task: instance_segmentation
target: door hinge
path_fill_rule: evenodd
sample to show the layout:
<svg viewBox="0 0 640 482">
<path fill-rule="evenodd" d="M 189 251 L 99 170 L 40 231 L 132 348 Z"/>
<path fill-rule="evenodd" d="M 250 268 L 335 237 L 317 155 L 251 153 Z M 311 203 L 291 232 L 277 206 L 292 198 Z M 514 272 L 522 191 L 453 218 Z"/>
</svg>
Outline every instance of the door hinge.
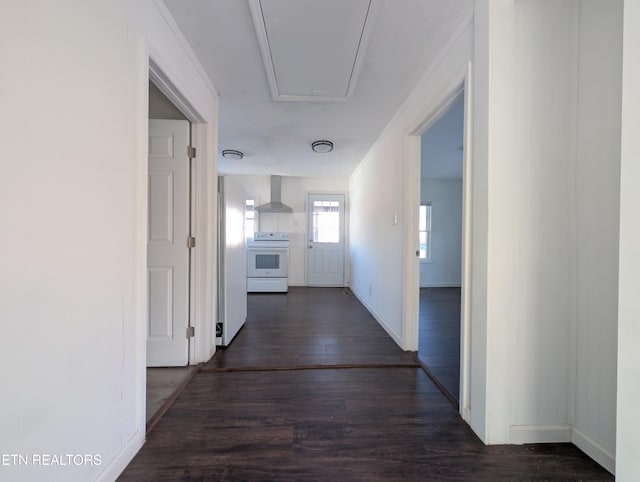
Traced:
<svg viewBox="0 0 640 482">
<path fill-rule="evenodd" d="M 187 149 L 187 154 L 189 158 L 195 158 L 196 156 L 196 148 L 191 146 L 188 146 Z"/>
<path fill-rule="evenodd" d="M 189 249 L 194 248 L 195 248 L 196 244 L 196 240 L 195 237 L 189 236 L 187 240 L 187 246 Z"/>
<path fill-rule="evenodd" d="M 195 329 L 193 326 L 189 326 L 186 330 L 186 336 L 187 338 L 191 338 L 194 337 L 195 333 Z"/>
</svg>

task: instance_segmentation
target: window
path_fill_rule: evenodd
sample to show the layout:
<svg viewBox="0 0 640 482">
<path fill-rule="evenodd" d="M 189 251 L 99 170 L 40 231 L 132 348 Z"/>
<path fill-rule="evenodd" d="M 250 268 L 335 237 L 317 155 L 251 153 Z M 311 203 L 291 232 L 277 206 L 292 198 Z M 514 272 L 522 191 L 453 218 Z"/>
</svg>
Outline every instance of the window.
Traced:
<svg viewBox="0 0 640 482">
<path fill-rule="evenodd" d="M 313 201 L 313 213 L 312 236 L 313 242 L 318 243 L 340 243 L 340 201 Z"/>
<path fill-rule="evenodd" d="M 432 207 L 430 202 L 421 205 L 419 211 L 419 250 L 420 254 L 419 256 L 420 260 L 431 261 L 431 227 Z"/>
<path fill-rule="evenodd" d="M 251 199 L 247 199 L 245 205 L 245 231 L 247 239 L 252 239 L 257 228 L 256 222 L 255 211 L 255 200 Z"/>
</svg>

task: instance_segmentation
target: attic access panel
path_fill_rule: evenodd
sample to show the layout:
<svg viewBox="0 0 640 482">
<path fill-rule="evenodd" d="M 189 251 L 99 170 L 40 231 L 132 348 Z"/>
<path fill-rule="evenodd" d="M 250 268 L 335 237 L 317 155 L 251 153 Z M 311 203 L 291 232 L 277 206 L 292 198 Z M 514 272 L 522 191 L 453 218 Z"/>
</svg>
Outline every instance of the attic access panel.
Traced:
<svg viewBox="0 0 640 482">
<path fill-rule="evenodd" d="M 364 59 L 373 21 L 373 7 L 370 0 L 249 0 L 252 14 L 272 95 L 274 100 L 319 101 L 343 101 L 352 96 Z"/>
</svg>

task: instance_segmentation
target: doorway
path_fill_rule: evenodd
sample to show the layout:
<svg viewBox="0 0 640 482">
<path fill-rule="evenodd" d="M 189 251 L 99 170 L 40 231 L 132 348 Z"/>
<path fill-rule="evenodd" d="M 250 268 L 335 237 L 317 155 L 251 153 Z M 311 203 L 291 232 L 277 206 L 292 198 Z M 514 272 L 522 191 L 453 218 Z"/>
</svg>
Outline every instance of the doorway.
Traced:
<svg viewBox="0 0 640 482">
<path fill-rule="evenodd" d="M 176 395 L 194 376 L 196 367 L 189 366 L 189 328 L 191 324 L 191 242 L 191 232 L 192 178 L 191 122 L 160 90 L 151 80 L 149 86 L 148 206 L 147 235 L 147 293 L 148 301 L 146 413 L 147 431 L 151 429 L 172 402 Z"/>
<path fill-rule="evenodd" d="M 420 351 L 425 352 L 425 346 L 420 350 L 420 273 L 422 268 L 424 281 L 424 272 L 434 272 L 435 261 L 440 260 L 443 255 L 432 251 L 430 263 L 421 262 L 421 253 L 434 248 L 435 232 L 420 234 L 429 230 L 425 217 L 430 215 L 430 230 L 439 229 L 437 225 L 441 218 L 441 208 L 436 206 L 436 190 L 432 189 L 432 197 L 426 193 L 422 198 L 421 150 L 422 136 L 451 110 L 455 102 L 462 102 L 460 108 L 463 112 L 463 141 L 454 145 L 462 157 L 461 203 L 460 244 L 459 286 L 434 285 L 429 288 L 452 288 L 454 301 L 450 302 L 460 311 L 450 310 L 449 317 L 458 320 L 459 332 L 454 332 L 459 341 L 458 357 L 453 354 L 459 364 L 458 393 L 456 397 L 442 385 L 424 362 L 420 362 L 427 373 L 457 407 L 463 419 L 469 421 L 471 415 L 470 398 L 471 368 L 470 363 L 471 343 L 471 264 L 472 242 L 471 237 L 472 203 L 472 144 L 473 94 L 471 89 L 472 63 L 468 62 L 451 81 L 440 96 L 433 97 L 421 120 L 408 130 L 405 137 L 404 173 L 406 181 L 404 195 L 406 219 L 404 233 L 403 265 L 405 270 L 403 278 L 403 345 L 407 350 L 416 351 L 416 357 L 419 361 Z M 421 213 L 425 222 L 419 223 Z M 442 311 L 435 306 L 433 311 Z M 431 244 L 426 243 L 429 235 Z"/>
<path fill-rule="evenodd" d="M 308 233 L 307 266 L 307 286 L 340 287 L 344 286 L 345 219 L 345 194 L 308 194 Z"/>
<path fill-rule="evenodd" d="M 459 399 L 460 369 L 461 281 L 463 154 L 464 146 L 464 93 L 461 92 L 436 122 L 421 136 L 419 229 L 420 255 L 420 276 L 418 357 L 445 394 L 457 403 Z"/>
</svg>

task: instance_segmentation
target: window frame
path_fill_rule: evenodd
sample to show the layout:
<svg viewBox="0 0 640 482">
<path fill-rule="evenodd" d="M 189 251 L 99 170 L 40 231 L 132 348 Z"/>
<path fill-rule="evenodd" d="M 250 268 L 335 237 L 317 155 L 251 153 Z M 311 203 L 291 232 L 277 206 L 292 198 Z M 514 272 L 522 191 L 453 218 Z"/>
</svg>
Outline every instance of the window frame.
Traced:
<svg viewBox="0 0 640 482">
<path fill-rule="evenodd" d="M 257 211 L 255 210 L 256 204 L 256 199 L 252 198 L 246 198 L 245 201 L 244 220 L 245 236 L 246 240 L 252 240 L 254 237 L 254 233 L 258 232 L 259 228 L 258 223 L 258 216 L 256 216 Z M 248 225 L 251 220 L 253 224 L 253 232 L 248 227 Z M 253 214 L 251 218 L 248 217 L 248 212 L 252 212 Z M 253 208 L 249 210 L 249 206 L 252 206 Z"/>
<path fill-rule="evenodd" d="M 419 206 L 418 219 L 418 239 L 419 257 L 420 263 L 432 263 L 433 261 L 432 253 L 433 241 L 432 236 L 433 206 L 431 201 L 422 201 Z M 423 258 L 420 240 L 420 236 L 422 233 L 426 233 L 425 251 L 425 255 Z M 420 229 L 422 222 L 421 224 L 422 208 L 424 207 L 429 209 L 425 209 L 425 230 Z"/>
</svg>

